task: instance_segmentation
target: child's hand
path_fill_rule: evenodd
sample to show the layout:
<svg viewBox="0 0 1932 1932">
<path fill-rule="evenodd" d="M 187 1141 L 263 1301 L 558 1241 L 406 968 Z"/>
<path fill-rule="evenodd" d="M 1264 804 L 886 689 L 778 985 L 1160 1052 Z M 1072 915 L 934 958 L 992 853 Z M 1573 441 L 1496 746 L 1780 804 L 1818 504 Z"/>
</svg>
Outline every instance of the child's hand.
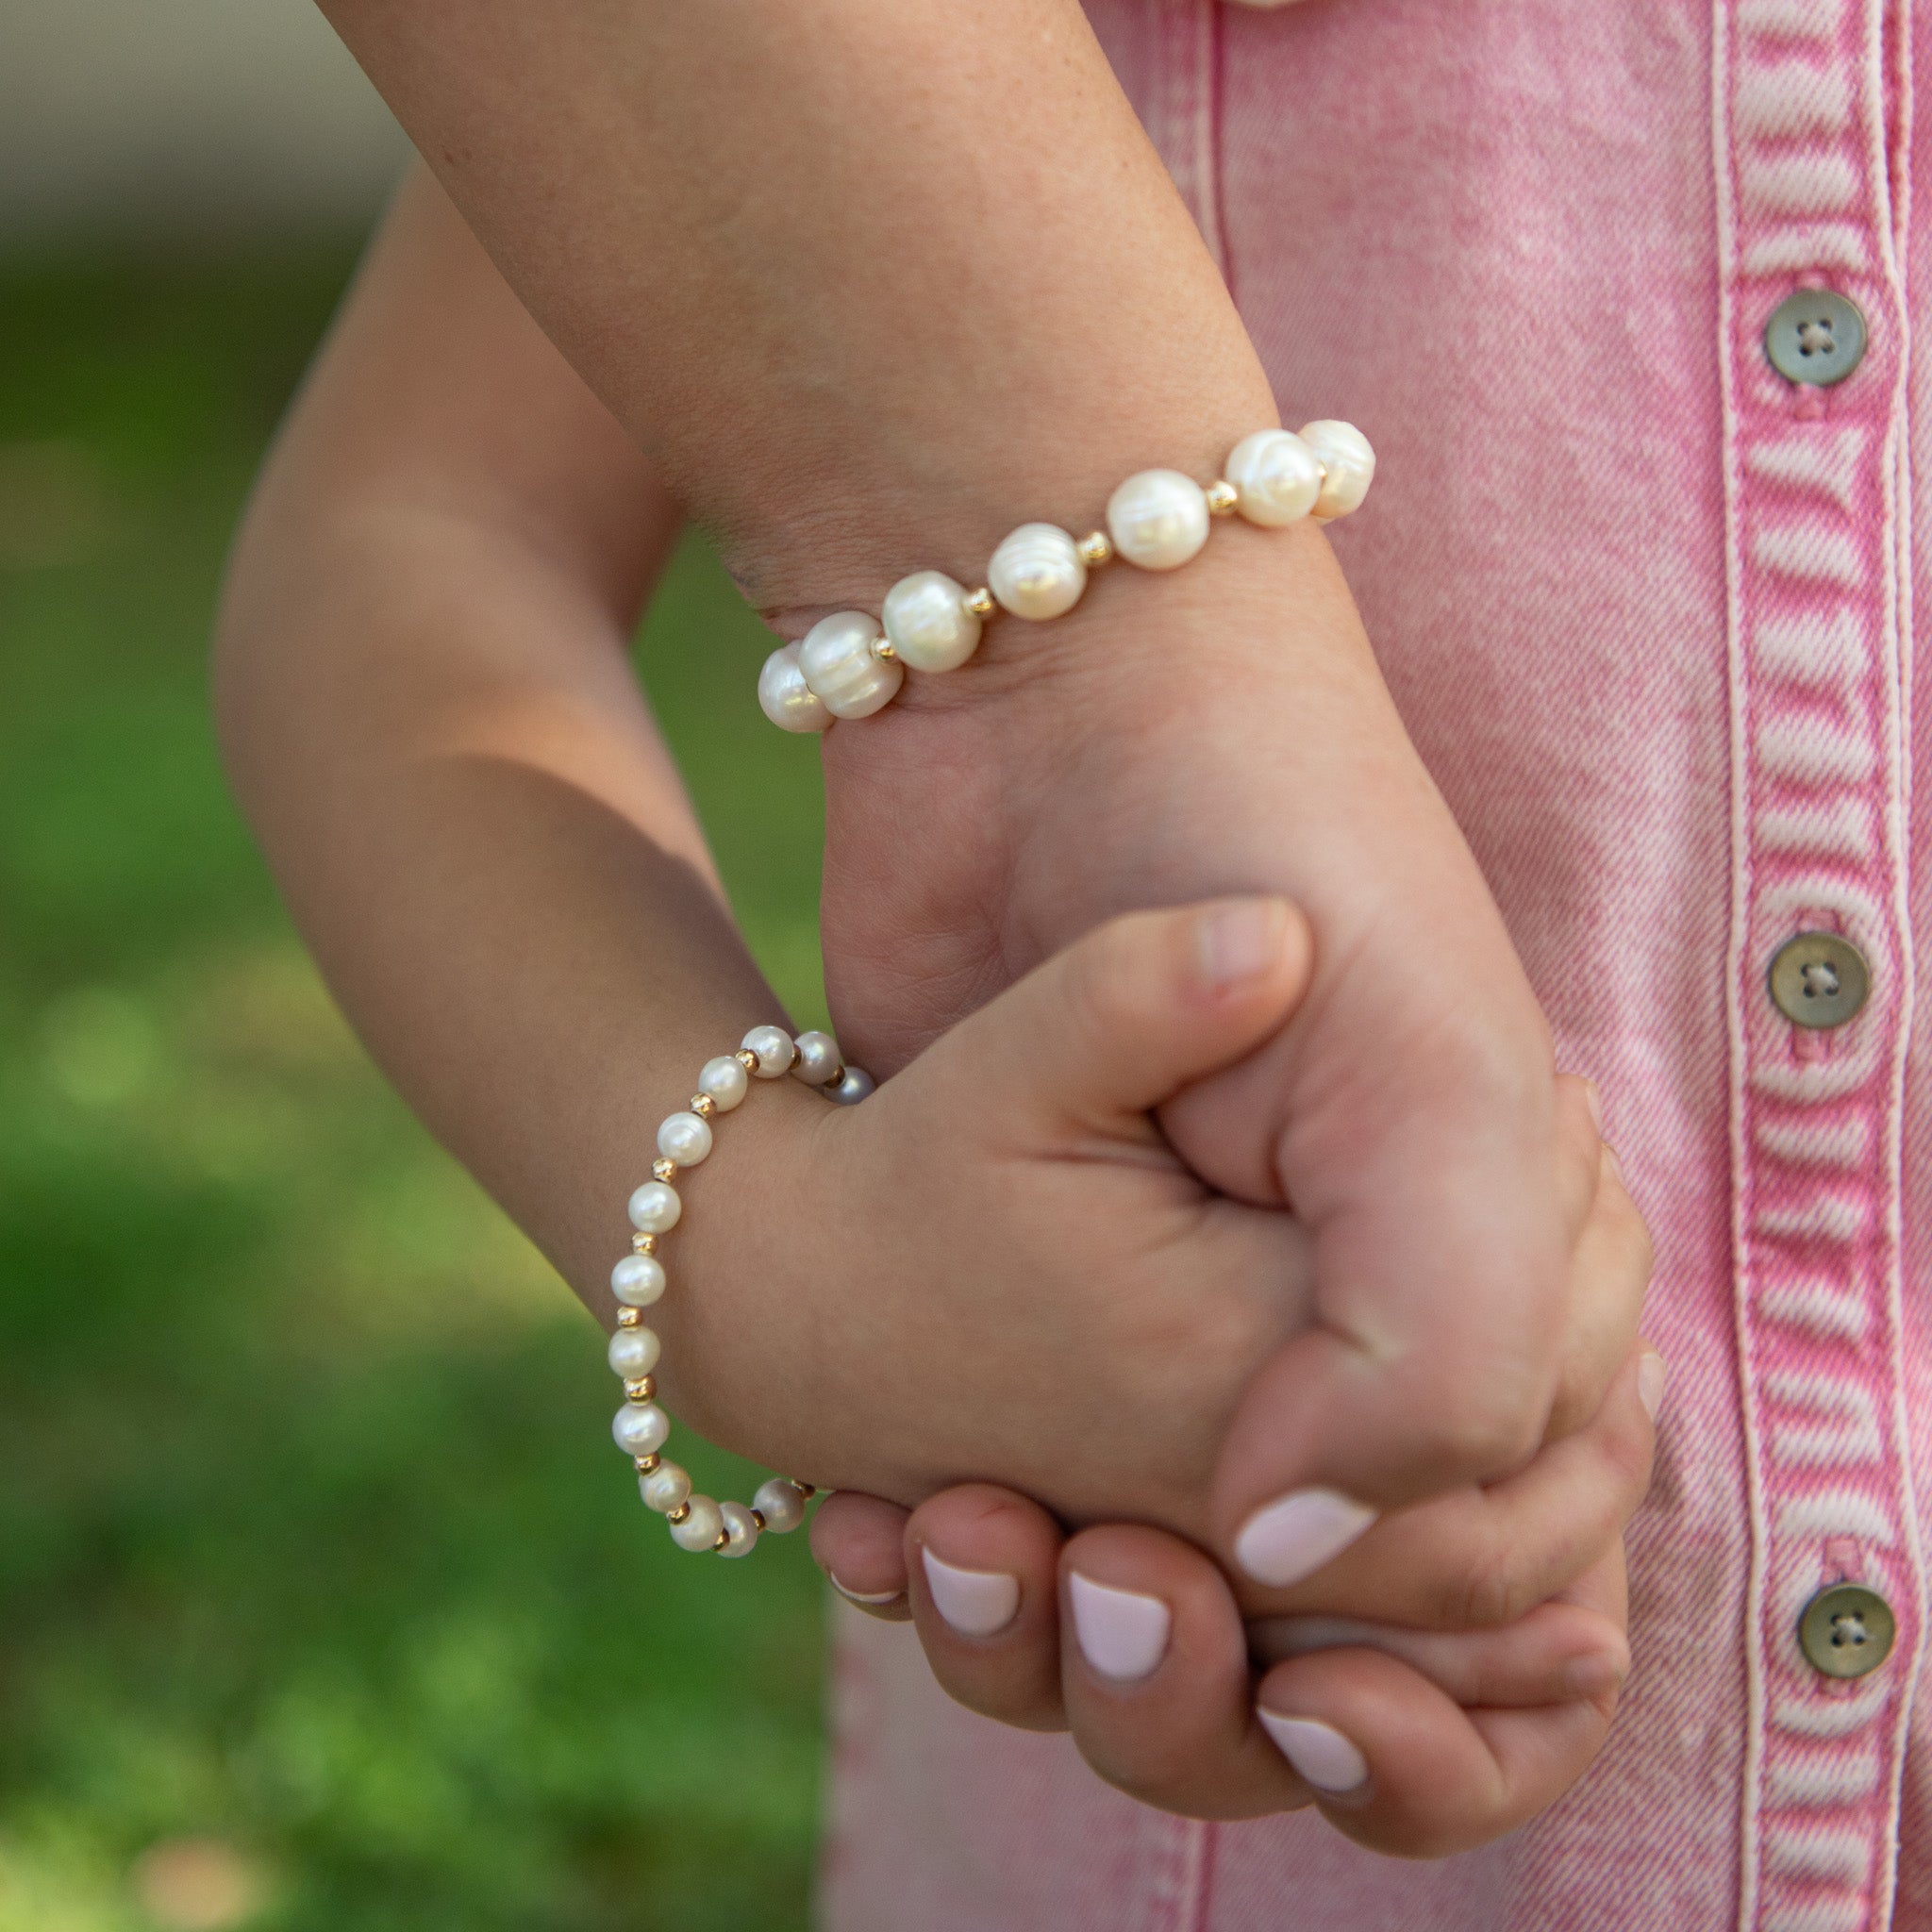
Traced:
<svg viewBox="0 0 1932 1932">
<path fill-rule="evenodd" d="M 689 1291 L 666 1297 L 668 1395 L 708 1434 L 816 1482 L 913 1503 L 965 1476 L 1010 1484 L 1074 1523 L 1134 1519 L 1201 1539 L 1215 1450 L 1255 1363 L 1310 1322 L 1305 1241 L 1293 1217 L 1221 1199 L 1179 1166 L 1146 1112 L 1279 1025 L 1307 983 L 1306 928 L 1284 902 L 1246 900 L 1121 918 L 1074 944 L 938 1041 L 862 1108 L 832 1112 L 808 1100 L 745 1112 L 723 1145 L 763 1128 L 774 1144 L 743 1154 L 759 1182 L 751 1206 L 702 1201 L 736 1165 L 700 1170 L 680 1265 Z M 1572 1344 L 1570 1436 L 1505 1484 L 1451 1493 L 1390 1519 L 1332 1571 L 1294 1591 L 1245 1588 L 1250 1614 L 1389 1603 L 1391 1617 L 1452 1626 L 1507 1619 L 1565 1587 L 1615 1539 L 1646 1481 L 1650 1425 L 1638 1402 L 1602 1400 L 1630 1347 L 1647 1262 L 1640 1225 L 1613 1176 L 1603 1171 L 1580 1082 L 1568 1082 L 1561 1157 L 1577 1260 L 1575 1291 L 1562 1290 Z"/>
<path fill-rule="evenodd" d="M 1186 572 L 1105 577 L 1074 611 L 1050 625 L 997 624 L 974 663 L 951 678 L 914 679 L 886 713 L 829 733 L 825 948 L 841 1033 L 862 1059 L 889 1070 L 1042 955 L 1124 907 L 1218 891 L 1281 891 L 1307 909 L 1315 952 L 1307 997 L 1241 1064 L 1194 1086 L 1161 1115 L 1173 1144 L 1193 1172 L 1232 1198 L 1291 1208 L 1302 1237 L 1294 1307 L 1231 1423 L 1210 1516 L 1191 1528 L 1230 1568 L 1274 1582 L 1308 1574 L 1380 1511 L 1518 1468 L 1543 1435 L 1561 1372 L 1564 1239 L 1551 1160 L 1553 1063 L 1549 1035 L 1478 869 L 1403 732 L 1341 578 L 1316 535 L 1227 527 Z"/>
</svg>

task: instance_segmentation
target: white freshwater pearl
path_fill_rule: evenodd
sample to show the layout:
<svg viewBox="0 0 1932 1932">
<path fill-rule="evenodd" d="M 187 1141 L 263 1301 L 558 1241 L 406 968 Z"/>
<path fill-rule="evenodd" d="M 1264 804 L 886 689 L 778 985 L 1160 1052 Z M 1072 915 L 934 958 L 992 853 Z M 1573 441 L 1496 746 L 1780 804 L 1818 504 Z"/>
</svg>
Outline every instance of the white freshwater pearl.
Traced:
<svg viewBox="0 0 1932 1932">
<path fill-rule="evenodd" d="M 1238 490 L 1238 512 L 1244 520 L 1263 527 L 1278 527 L 1300 520 L 1313 511 L 1324 485 L 1323 465 L 1314 449 L 1299 436 L 1282 429 L 1267 429 L 1251 434 L 1235 446 L 1224 466 L 1224 475 Z"/>
<path fill-rule="evenodd" d="M 613 1373 L 625 1380 L 635 1380 L 651 1374 L 659 1358 L 660 1341 L 657 1334 L 646 1326 L 616 1329 L 610 1340 L 607 1357 Z"/>
<path fill-rule="evenodd" d="M 861 1068 L 848 1067 L 843 1078 L 835 1085 L 825 1090 L 828 1098 L 836 1104 L 843 1106 L 856 1105 L 871 1096 L 875 1090 L 875 1082 Z"/>
<path fill-rule="evenodd" d="M 793 1484 L 784 1478 L 774 1477 L 762 1483 L 754 1494 L 753 1507 L 764 1517 L 767 1532 L 783 1534 L 796 1528 L 804 1519 L 806 1499 Z"/>
<path fill-rule="evenodd" d="M 1191 478 L 1174 470 L 1152 469 L 1130 476 L 1112 492 L 1107 508 L 1108 529 L 1117 554 L 1131 563 L 1152 572 L 1178 568 L 1197 555 L 1207 541 L 1211 518 L 1204 491 Z"/>
<path fill-rule="evenodd" d="M 922 672 L 943 673 L 959 667 L 971 658 L 981 640 L 982 619 L 967 603 L 965 588 L 940 572 L 928 570 L 910 575 L 894 585 L 885 597 L 882 614 L 883 628 L 903 664 Z"/>
<path fill-rule="evenodd" d="M 903 666 L 875 657 L 873 647 L 882 634 L 878 621 L 862 612 L 840 612 L 822 620 L 808 631 L 799 647 L 799 665 L 809 690 L 836 718 L 856 720 L 873 715 L 891 702 L 904 681 Z"/>
<path fill-rule="evenodd" d="M 650 1474 L 639 1476 L 640 1494 L 647 1507 L 658 1513 L 667 1513 L 688 1499 L 691 1491 L 691 1478 L 683 1468 L 672 1462 L 662 1461 Z"/>
<path fill-rule="evenodd" d="M 722 1557 L 736 1558 L 748 1555 L 758 1541 L 758 1529 L 748 1507 L 739 1502 L 725 1501 L 719 1506 L 721 1521 L 731 1541 L 719 1553 Z"/>
<path fill-rule="evenodd" d="M 1084 591 L 1088 572 L 1070 533 L 1050 524 L 1033 523 L 1020 526 L 1006 537 L 994 552 L 988 568 L 987 584 L 997 602 L 1014 615 L 1037 622 L 1056 617 L 1074 608 Z"/>
<path fill-rule="evenodd" d="M 685 1498 L 690 1511 L 684 1521 L 670 1524 L 671 1535 L 679 1547 L 689 1551 L 706 1551 L 711 1548 L 724 1527 L 720 1506 L 708 1496 L 693 1493 Z"/>
<path fill-rule="evenodd" d="M 628 1199 L 628 1213 L 633 1225 L 641 1232 L 663 1233 L 674 1227 L 681 1217 L 681 1200 L 675 1189 L 665 1183 L 653 1180 L 639 1187 Z"/>
<path fill-rule="evenodd" d="M 670 1115 L 661 1123 L 657 1134 L 657 1145 L 661 1156 L 682 1167 L 694 1166 L 702 1162 L 713 1149 L 713 1134 L 708 1124 L 700 1115 L 680 1110 Z"/>
<path fill-rule="evenodd" d="M 666 1275 L 662 1265 L 652 1256 L 631 1255 L 619 1261 L 612 1270 L 610 1283 L 614 1296 L 625 1306 L 641 1308 L 652 1305 L 659 1299 L 666 1286 Z"/>
<path fill-rule="evenodd" d="M 723 1056 L 708 1060 L 700 1072 L 697 1091 L 710 1098 L 721 1112 L 732 1110 L 741 1103 L 748 1092 L 749 1077 L 743 1066 L 732 1057 Z"/>
<path fill-rule="evenodd" d="M 803 1083 L 814 1087 L 823 1087 L 841 1067 L 841 1057 L 835 1041 L 828 1034 L 814 1030 L 801 1034 L 796 1041 L 797 1061 L 792 1071 Z"/>
<path fill-rule="evenodd" d="M 769 720 L 782 729 L 793 733 L 818 733 L 826 730 L 833 722 L 832 712 L 808 687 L 800 664 L 799 645 L 791 642 L 770 654 L 760 672 L 758 689 L 759 706 Z"/>
<path fill-rule="evenodd" d="M 795 1058 L 795 1048 L 791 1037 L 775 1025 L 765 1025 L 753 1028 L 741 1041 L 741 1050 L 752 1052 L 758 1058 L 757 1077 L 763 1079 L 775 1079 L 791 1070 Z"/>
<path fill-rule="evenodd" d="M 1305 425 L 1298 433 L 1313 449 L 1328 473 L 1313 513 L 1317 521 L 1327 521 L 1345 515 L 1359 507 L 1367 493 L 1374 475 L 1375 459 L 1373 448 L 1361 431 L 1344 421 L 1322 420 Z"/>
<path fill-rule="evenodd" d="M 612 1427 L 613 1438 L 622 1451 L 634 1457 L 647 1456 L 660 1448 L 670 1433 L 670 1419 L 664 1410 L 653 1403 L 626 1404 L 615 1415 Z"/>
</svg>

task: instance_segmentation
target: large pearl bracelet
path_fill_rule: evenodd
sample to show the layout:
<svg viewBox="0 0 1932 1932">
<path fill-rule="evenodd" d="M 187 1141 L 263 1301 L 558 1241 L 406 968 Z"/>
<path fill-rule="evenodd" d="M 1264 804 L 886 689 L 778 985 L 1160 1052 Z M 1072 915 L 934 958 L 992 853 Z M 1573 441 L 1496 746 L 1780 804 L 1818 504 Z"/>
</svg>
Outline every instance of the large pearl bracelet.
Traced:
<svg viewBox="0 0 1932 1932">
<path fill-rule="evenodd" d="M 661 1341 L 641 1314 L 663 1295 L 668 1278 L 657 1253 L 661 1241 L 682 1219 L 682 1200 L 674 1184 L 681 1169 L 699 1165 L 713 1149 L 712 1120 L 742 1103 L 754 1079 L 774 1080 L 791 1074 L 838 1105 L 855 1105 L 874 1091 L 870 1075 L 842 1064 L 835 1042 L 823 1032 L 806 1032 L 795 1040 L 775 1025 L 761 1025 L 749 1031 L 737 1053 L 707 1061 L 688 1110 L 673 1113 L 658 1126 L 652 1176 L 628 1198 L 633 1252 L 616 1263 L 609 1281 L 620 1308 L 608 1349 L 608 1363 L 623 1382 L 625 1400 L 611 1426 L 616 1444 L 633 1460 L 642 1499 L 649 1508 L 666 1517 L 674 1541 L 683 1549 L 737 1557 L 749 1554 L 761 1532 L 786 1533 L 800 1524 L 813 1486 L 775 1476 L 759 1486 L 749 1506 L 693 1493 L 689 1473 L 660 1455 L 670 1432 L 670 1417 L 654 1400 Z"/>
<path fill-rule="evenodd" d="M 1090 573 L 1118 557 L 1146 571 L 1171 571 L 1191 560 L 1205 546 L 1212 517 L 1235 514 L 1257 525 L 1277 527 L 1310 517 L 1321 523 L 1348 514 L 1364 501 L 1374 473 L 1374 453 L 1360 430 L 1343 421 L 1317 421 L 1294 432 L 1268 428 L 1246 437 L 1229 453 L 1223 476 L 1205 489 L 1177 470 L 1155 469 L 1136 474 L 1117 488 L 1107 505 L 1106 528 L 1078 539 L 1054 524 L 1023 524 L 999 544 L 988 564 L 986 584 L 970 591 L 940 571 L 919 571 L 892 585 L 878 619 L 860 611 L 836 612 L 767 658 L 758 685 L 760 707 L 773 723 L 791 733 L 824 732 L 837 719 L 862 719 L 883 708 L 899 692 L 906 668 L 933 673 L 958 669 L 977 650 L 985 622 L 1001 609 L 1034 622 L 1060 616 L 1080 601 Z"/>
</svg>

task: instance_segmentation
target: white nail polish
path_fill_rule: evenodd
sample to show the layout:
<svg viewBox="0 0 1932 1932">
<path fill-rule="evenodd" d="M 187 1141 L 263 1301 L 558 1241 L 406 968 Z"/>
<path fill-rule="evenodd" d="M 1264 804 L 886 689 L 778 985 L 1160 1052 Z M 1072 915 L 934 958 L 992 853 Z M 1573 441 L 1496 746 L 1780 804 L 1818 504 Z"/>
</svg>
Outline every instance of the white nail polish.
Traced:
<svg viewBox="0 0 1932 1932">
<path fill-rule="evenodd" d="M 1069 1574 L 1069 1593 L 1077 1644 L 1089 1666 L 1100 1675 L 1119 1682 L 1136 1681 L 1153 1673 L 1166 1652 L 1173 1619 L 1168 1605 L 1158 1597 L 1107 1586 L 1074 1572 Z"/>
<path fill-rule="evenodd" d="M 942 1620 L 958 1633 L 974 1638 L 989 1638 L 1007 1626 L 1016 1614 L 1019 1601 L 1019 1579 L 1008 1574 L 978 1572 L 948 1565 L 924 1546 L 921 1555 L 931 1598 Z"/>
<path fill-rule="evenodd" d="M 1313 1788 L 1336 1796 L 1357 1790 L 1367 1781 L 1367 1764 L 1358 1749 L 1340 1732 L 1320 1721 L 1284 1716 L 1258 1706 L 1256 1712 L 1264 1728 L 1300 1776 Z"/>
<path fill-rule="evenodd" d="M 833 1587 L 840 1594 L 855 1604 L 876 1607 L 892 1603 L 904 1595 L 904 1591 L 890 1591 L 878 1592 L 863 1592 L 847 1586 L 829 1571 L 826 1575 Z"/>
<path fill-rule="evenodd" d="M 1311 1488 L 1281 1497 L 1256 1511 L 1241 1527 L 1235 1541 L 1235 1555 L 1241 1568 L 1257 1581 L 1279 1587 L 1291 1585 L 1316 1572 L 1366 1531 L 1376 1519 L 1375 1509 L 1331 1490 Z"/>
</svg>

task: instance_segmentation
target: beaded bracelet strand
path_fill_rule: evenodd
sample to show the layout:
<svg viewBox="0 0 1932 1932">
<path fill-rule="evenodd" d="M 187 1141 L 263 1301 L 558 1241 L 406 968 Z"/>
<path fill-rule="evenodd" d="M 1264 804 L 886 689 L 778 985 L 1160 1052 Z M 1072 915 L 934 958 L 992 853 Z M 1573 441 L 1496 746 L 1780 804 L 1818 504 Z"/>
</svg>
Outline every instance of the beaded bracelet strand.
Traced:
<svg viewBox="0 0 1932 1932">
<path fill-rule="evenodd" d="M 1144 570 L 1167 572 L 1190 561 L 1205 546 L 1212 518 L 1235 514 L 1259 526 L 1277 527 L 1310 517 L 1321 523 L 1350 513 L 1364 500 L 1374 473 L 1374 453 L 1360 430 L 1344 422 L 1326 420 L 1307 424 L 1297 434 L 1277 428 L 1255 432 L 1234 446 L 1222 476 L 1205 489 L 1177 470 L 1153 469 L 1127 478 L 1108 500 L 1105 527 L 1079 539 L 1050 523 L 1023 524 L 999 544 L 989 562 L 986 584 L 970 591 L 938 570 L 920 571 L 898 581 L 886 595 L 880 618 L 858 610 L 834 613 L 768 657 L 758 681 L 759 705 L 772 723 L 791 733 L 822 733 L 837 719 L 859 719 L 879 711 L 898 693 L 907 668 L 934 674 L 958 669 L 977 650 L 985 622 L 1001 609 L 1031 622 L 1059 617 L 1080 601 L 1090 574 L 1118 557 Z"/>
<path fill-rule="evenodd" d="M 870 1075 L 841 1063 L 835 1041 L 820 1031 L 792 1038 L 775 1025 L 752 1028 L 736 1053 L 707 1061 L 688 1110 L 672 1113 L 658 1127 L 652 1176 L 628 1198 L 633 1252 L 616 1263 L 609 1280 L 620 1308 L 607 1357 L 623 1384 L 625 1400 L 611 1426 L 618 1447 L 632 1458 L 644 1504 L 667 1519 L 673 1540 L 682 1548 L 737 1557 L 749 1554 L 761 1532 L 784 1533 L 797 1527 L 815 1491 L 811 1485 L 774 1476 L 758 1488 L 750 1506 L 694 1493 L 688 1472 L 660 1455 L 670 1432 L 670 1417 L 654 1400 L 661 1341 L 641 1312 L 659 1300 L 668 1283 L 658 1247 L 682 1217 L 683 1203 L 674 1184 L 682 1169 L 699 1165 L 713 1149 L 712 1120 L 736 1108 L 746 1098 L 752 1079 L 775 1080 L 790 1073 L 837 1105 L 855 1105 L 874 1091 Z"/>
</svg>

